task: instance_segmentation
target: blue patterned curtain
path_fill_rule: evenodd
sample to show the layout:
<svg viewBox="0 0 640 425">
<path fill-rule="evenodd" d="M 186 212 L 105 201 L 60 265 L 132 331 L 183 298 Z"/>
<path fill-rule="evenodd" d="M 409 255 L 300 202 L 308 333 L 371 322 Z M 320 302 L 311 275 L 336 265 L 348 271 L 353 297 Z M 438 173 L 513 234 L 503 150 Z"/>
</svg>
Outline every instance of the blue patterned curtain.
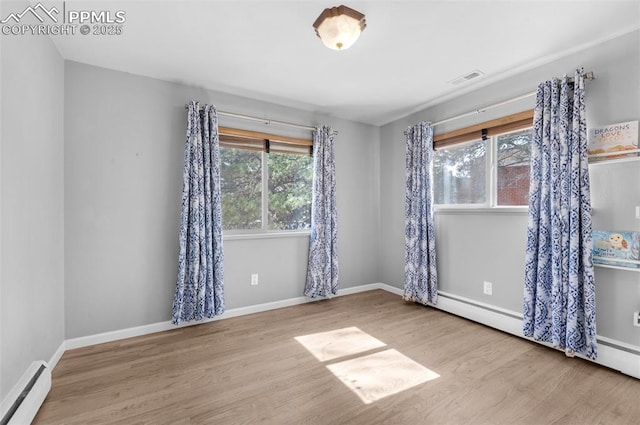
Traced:
<svg viewBox="0 0 640 425">
<path fill-rule="evenodd" d="M 189 103 L 187 135 L 185 145 L 183 180 L 182 208 L 179 235 L 180 250 L 177 282 L 173 307 L 173 323 L 178 324 L 182 321 L 200 320 L 222 314 L 224 309 L 222 225 L 221 220 L 220 154 L 219 149 L 217 113 L 213 105 L 205 105 L 204 111 L 200 111 L 198 102 L 192 101 Z"/>
<path fill-rule="evenodd" d="M 317 126 L 314 133 L 313 160 L 313 185 L 310 242 L 306 284 L 304 294 L 310 298 L 323 297 L 329 298 L 337 294 L 338 288 L 337 216 L 336 201 L 336 188 L 334 150 L 334 142 L 335 134 L 330 126 Z"/>
<path fill-rule="evenodd" d="M 433 214 L 433 189 L 432 185 L 433 145 L 433 130 L 428 122 L 422 122 L 408 129 L 406 133 L 406 171 L 405 226 L 405 266 L 404 299 L 410 301 L 435 305 L 437 301 L 437 279 L 435 233 Z"/>
<path fill-rule="evenodd" d="M 550 343 L 572 356 L 577 353 L 593 359 L 597 357 L 595 287 L 592 257 L 592 233 L 584 93 L 584 77 L 581 69 L 575 73 L 575 83 L 572 88 L 566 75 L 562 80 L 555 79 L 538 85 L 535 110 L 532 148 L 525 276 L 523 332 L 525 336 Z"/>
</svg>

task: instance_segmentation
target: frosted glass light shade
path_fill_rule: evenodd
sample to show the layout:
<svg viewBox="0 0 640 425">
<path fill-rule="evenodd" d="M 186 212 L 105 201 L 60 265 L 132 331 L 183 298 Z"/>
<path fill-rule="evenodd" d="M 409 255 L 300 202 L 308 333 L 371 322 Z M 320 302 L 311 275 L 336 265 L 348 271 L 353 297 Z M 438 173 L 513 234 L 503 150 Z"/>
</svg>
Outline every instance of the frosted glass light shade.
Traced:
<svg viewBox="0 0 640 425">
<path fill-rule="evenodd" d="M 316 33 L 327 47 L 336 50 L 345 50 L 354 44 L 366 26 L 365 15 L 343 5 L 325 9 L 313 24 Z"/>
</svg>

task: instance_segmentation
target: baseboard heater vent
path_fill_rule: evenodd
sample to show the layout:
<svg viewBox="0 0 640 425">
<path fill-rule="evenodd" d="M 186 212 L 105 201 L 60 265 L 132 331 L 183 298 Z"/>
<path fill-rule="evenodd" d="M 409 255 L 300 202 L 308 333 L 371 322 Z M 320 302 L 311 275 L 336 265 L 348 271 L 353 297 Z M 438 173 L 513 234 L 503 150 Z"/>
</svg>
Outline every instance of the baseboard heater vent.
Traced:
<svg viewBox="0 0 640 425">
<path fill-rule="evenodd" d="M 35 417 L 40 407 L 44 401 L 51 387 L 51 372 L 49 367 L 45 361 L 39 361 L 33 363 L 14 388 L 5 399 L 2 404 L 2 417 L 0 425 L 21 425 L 30 424 Z"/>
</svg>

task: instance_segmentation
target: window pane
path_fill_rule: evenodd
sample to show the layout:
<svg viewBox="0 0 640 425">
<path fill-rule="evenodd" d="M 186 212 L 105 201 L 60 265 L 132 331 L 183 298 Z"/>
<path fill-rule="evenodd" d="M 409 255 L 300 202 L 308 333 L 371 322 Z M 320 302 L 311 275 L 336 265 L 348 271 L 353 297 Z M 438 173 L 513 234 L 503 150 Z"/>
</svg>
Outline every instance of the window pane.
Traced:
<svg viewBox="0 0 640 425">
<path fill-rule="evenodd" d="M 268 205 L 268 226 L 270 230 L 297 230 L 310 228 L 311 220 L 312 178 L 313 171 L 312 166 L 312 157 L 308 155 L 303 155 L 276 153 L 269 153 L 268 158 L 269 182 Z"/>
<path fill-rule="evenodd" d="M 526 129 L 515 132 L 501 135 L 497 137 L 497 205 L 528 205 L 529 178 L 530 164 L 530 152 L 532 133 L 532 129 Z"/>
<path fill-rule="evenodd" d="M 241 149 L 221 148 L 221 179 L 222 201 L 222 221 L 224 230 L 261 229 L 262 212 L 262 152 Z"/>
<path fill-rule="evenodd" d="M 435 152 L 434 159 L 434 195 L 436 204 L 484 204 L 486 200 L 486 159 L 487 141 L 479 141 L 441 149 Z"/>
</svg>

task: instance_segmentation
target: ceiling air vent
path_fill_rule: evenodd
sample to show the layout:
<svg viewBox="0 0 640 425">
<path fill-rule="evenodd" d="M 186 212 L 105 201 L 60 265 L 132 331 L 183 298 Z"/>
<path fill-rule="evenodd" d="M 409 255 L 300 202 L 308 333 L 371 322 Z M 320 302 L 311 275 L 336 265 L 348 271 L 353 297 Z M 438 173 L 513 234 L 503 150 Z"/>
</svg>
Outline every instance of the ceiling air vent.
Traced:
<svg viewBox="0 0 640 425">
<path fill-rule="evenodd" d="M 482 71 L 478 70 L 474 70 L 454 79 L 449 81 L 450 84 L 456 85 L 460 84 L 464 82 L 469 81 L 476 78 L 481 76 L 485 74 Z"/>
</svg>

